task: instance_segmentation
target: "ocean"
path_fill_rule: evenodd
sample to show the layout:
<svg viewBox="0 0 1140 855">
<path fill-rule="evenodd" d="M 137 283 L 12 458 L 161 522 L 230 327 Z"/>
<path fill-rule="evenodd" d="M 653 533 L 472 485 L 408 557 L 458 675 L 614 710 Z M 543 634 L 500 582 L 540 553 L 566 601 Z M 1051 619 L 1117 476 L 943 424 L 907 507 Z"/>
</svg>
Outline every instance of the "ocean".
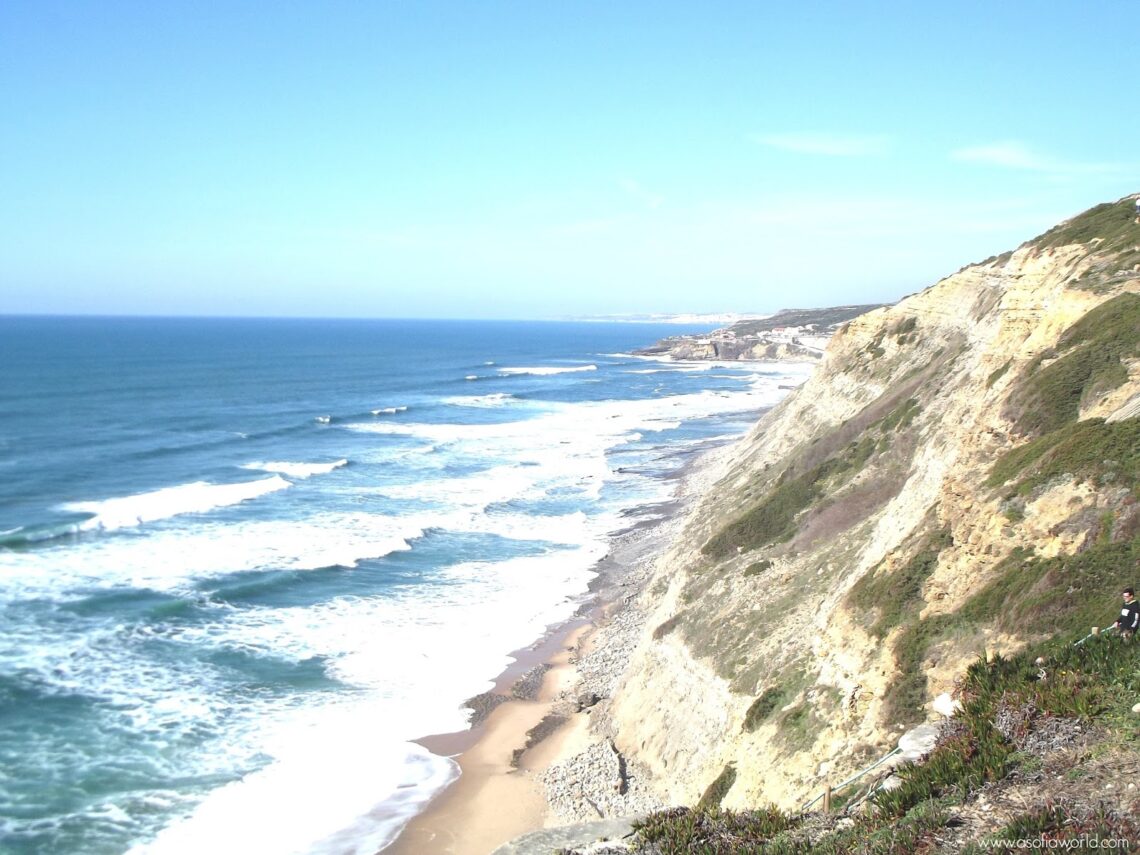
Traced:
<svg viewBox="0 0 1140 855">
<path fill-rule="evenodd" d="M 12 853 L 374 853 L 456 773 L 456 765 L 409 740 L 466 727 L 465 699 L 489 689 L 510 655 L 578 611 L 609 535 L 662 513 L 676 473 L 695 452 L 738 435 L 810 370 L 806 366 L 670 362 L 630 356 L 630 350 L 694 327 L 609 323 L 0 317 L 0 850 Z"/>
</svg>

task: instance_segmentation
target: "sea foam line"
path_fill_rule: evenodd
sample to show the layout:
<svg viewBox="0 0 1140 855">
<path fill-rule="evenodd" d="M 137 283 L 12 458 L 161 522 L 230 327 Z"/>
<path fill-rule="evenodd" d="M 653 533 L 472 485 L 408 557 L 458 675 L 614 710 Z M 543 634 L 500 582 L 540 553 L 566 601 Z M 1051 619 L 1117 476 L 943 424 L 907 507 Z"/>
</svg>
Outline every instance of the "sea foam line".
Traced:
<svg viewBox="0 0 1140 855">
<path fill-rule="evenodd" d="M 315 475 L 326 474 L 349 464 L 349 460 L 343 458 L 330 463 L 299 463 L 284 461 L 260 461 L 243 464 L 240 468 L 277 473 L 293 479 L 306 479 Z"/>
<path fill-rule="evenodd" d="M 291 483 L 277 474 L 269 478 L 230 484 L 213 484 L 201 481 L 127 496 L 96 501 L 71 502 L 60 505 L 59 509 L 72 512 L 92 514 L 91 518 L 77 524 L 80 531 L 111 530 L 135 526 L 184 514 L 205 512 L 219 508 L 233 505 L 290 487 Z"/>
<path fill-rule="evenodd" d="M 442 399 L 443 403 L 456 406 L 486 408 L 502 406 L 512 402 L 519 402 L 518 398 L 511 394 L 499 392 L 485 395 L 459 396 L 446 397 Z"/>
<path fill-rule="evenodd" d="M 546 366 L 524 367 L 507 367 L 499 369 L 500 375 L 507 376 L 527 375 L 544 376 L 580 372 L 597 371 L 597 364 L 576 366 Z"/>
</svg>

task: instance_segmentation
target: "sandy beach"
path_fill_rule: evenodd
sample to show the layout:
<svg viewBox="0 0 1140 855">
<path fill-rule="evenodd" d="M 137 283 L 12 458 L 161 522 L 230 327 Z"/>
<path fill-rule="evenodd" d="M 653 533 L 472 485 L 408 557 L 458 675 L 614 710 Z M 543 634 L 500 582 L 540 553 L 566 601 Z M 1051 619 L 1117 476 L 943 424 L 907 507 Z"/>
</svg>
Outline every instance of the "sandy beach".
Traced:
<svg viewBox="0 0 1140 855">
<path fill-rule="evenodd" d="M 476 728 L 466 733 L 426 738 L 420 742 L 438 753 L 448 753 L 449 746 L 469 742 L 457 756 L 462 775 L 407 826 L 396 841 L 384 851 L 393 855 L 448 853 L 452 855 L 480 855 L 521 834 L 542 827 L 548 811 L 545 793 L 534 775 L 561 756 L 561 750 L 577 726 L 560 725 L 553 733 L 516 759 L 516 752 L 527 744 L 527 734 L 552 713 L 556 701 L 577 677 L 570 656 L 590 628 L 583 624 L 554 634 L 560 648 L 541 665 L 547 666 L 535 699 L 514 698 L 499 703 Z"/>
<path fill-rule="evenodd" d="M 533 646 L 514 653 L 515 661 L 497 680 L 493 690 L 468 701 L 474 712 L 471 730 L 417 740 L 435 753 L 456 758 L 462 775 L 408 824 L 383 855 L 487 855 L 506 842 L 533 830 L 606 817 L 632 815 L 662 807 L 636 763 L 617 754 L 608 736 L 606 716 L 609 700 L 640 638 L 645 616 L 638 604 L 658 558 L 678 532 L 690 502 L 708 483 L 724 448 L 687 460 L 676 474 L 675 499 L 654 509 L 654 517 L 616 535 L 590 586 L 592 597 L 572 622 L 553 628 Z"/>
</svg>

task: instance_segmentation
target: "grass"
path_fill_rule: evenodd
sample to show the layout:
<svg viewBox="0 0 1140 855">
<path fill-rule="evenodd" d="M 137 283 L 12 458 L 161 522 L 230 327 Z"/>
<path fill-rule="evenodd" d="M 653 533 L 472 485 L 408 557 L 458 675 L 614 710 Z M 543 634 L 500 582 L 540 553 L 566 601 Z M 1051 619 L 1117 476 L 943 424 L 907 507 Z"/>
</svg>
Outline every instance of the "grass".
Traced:
<svg viewBox="0 0 1140 855">
<path fill-rule="evenodd" d="M 787 701 L 788 693 L 787 688 L 778 684 L 769 687 L 752 703 L 746 712 L 741 731 L 748 732 L 753 732 L 769 719 L 773 712 Z"/>
<path fill-rule="evenodd" d="M 810 705 L 805 702 L 801 702 L 782 714 L 777 721 L 777 727 L 778 741 L 782 743 L 789 753 L 795 753 L 806 749 L 810 747 L 821 727 L 822 723 Z"/>
<path fill-rule="evenodd" d="M 734 764 L 730 762 L 724 768 L 720 774 L 709 785 L 698 802 L 697 809 L 705 811 L 719 808 L 721 804 L 735 782 L 737 774 Z"/>
<path fill-rule="evenodd" d="M 1140 555 L 1140 538 L 1133 536 L 1130 540 L 1113 542 L 1109 535 L 1079 553 L 1042 558 L 1018 549 L 999 566 L 997 576 L 968 600 L 953 616 L 958 623 L 991 624 L 1005 632 L 1029 638 L 1057 631 L 1086 634 L 1091 626 L 1106 626 L 1114 620 L 1119 590 L 1134 583 Z"/>
<path fill-rule="evenodd" d="M 850 829 L 835 831 L 812 839 L 793 828 L 776 835 L 757 849 L 743 851 L 760 852 L 766 855 L 850 855 L 855 852 L 864 855 L 910 855 L 931 850 L 938 832 L 943 829 L 949 816 L 940 802 L 930 802 L 917 807 L 901 820 L 886 825 L 865 817 L 858 818 Z"/>
<path fill-rule="evenodd" d="M 1025 520 L 1025 504 L 1023 499 L 1015 497 L 1003 502 L 1001 506 L 1001 513 L 1010 523 L 1017 523 Z"/>
<path fill-rule="evenodd" d="M 1100 204 L 1067 221 L 1060 224 L 1029 242 L 1043 250 L 1074 244 L 1084 244 L 1099 240 L 1098 250 L 1120 249 L 1140 238 L 1140 227 L 1135 224 L 1135 202 L 1130 198 L 1114 202 Z"/>
<path fill-rule="evenodd" d="M 750 510 L 712 536 L 702 548 L 702 554 L 714 558 L 723 558 L 740 551 L 751 550 L 792 539 L 796 532 L 795 517 L 824 494 L 829 484 L 839 476 L 860 468 L 874 452 L 877 440 L 869 435 L 854 441 L 833 456 L 798 476 L 792 476 L 790 470 L 783 473 L 772 491 Z"/>
<path fill-rule="evenodd" d="M 818 469 L 779 485 L 754 508 L 710 538 L 702 548 L 703 554 L 716 558 L 722 558 L 742 549 L 753 549 L 790 539 L 795 531 L 794 519 L 796 515 L 810 504 L 820 494 L 817 485 L 821 473 Z"/>
<path fill-rule="evenodd" d="M 887 304 L 867 304 L 814 309 L 802 309 L 782 310 L 767 318 L 738 321 L 729 328 L 738 335 L 753 335 L 763 332 L 767 332 L 782 326 L 803 326 L 814 325 L 823 330 L 835 327 L 851 319 Z"/>
<path fill-rule="evenodd" d="M 735 855 L 798 824 L 798 819 L 791 817 L 775 808 L 765 808 L 736 812 L 694 809 L 681 807 L 655 813 L 633 823 L 638 842 L 652 844 L 661 855 Z"/>
<path fill-rule="evenodd" d="M 879 853 L 886 855 L 933 851 L 950 817 L 947 808 L 988 783 L 1000 781 L 1016 766 L 1025 767 L 1025 759 L 993 724 L 1002 709 L 1033 710 L 1026 726 L 1050 717 L 1076 718 L 1093 726 L 1110 726 L 1140 742 L 1129 707 L 1140 690 L 1140 644 L 1104 636 L 1075 647 L 1072 636 L 1060 636 L 1008 658 L 980 659 L 969 666 L 960 683 L 961 711 L 922 764 L 907 764 L 897 771 L 903 785 L 893 790 L 880 790 L 871 798 L 872 809 L 856 815 L 850 826 L 808 834 L 804 818 L 768 807 L 753 811 L 677 808 L 652 814 L 635 824 L 634 852 L 685 853 L 784 855 Z M 1102 809 L 1090 810 L 1047 805 L 1032 808 L 967 852 L 1004 851 L 987 845 L 997 838 L 1056 840 L 1136 840 L 1136 818 Z"/>
<path fill-rule="evenodd" d="M 1012 360 L 1010 360 L 994 371 L 987 377 L 986 384 L 986 388 L 989 389 L 1003 376 L 1007 373 L 1012 364 Z"/>
<path fill-rule="evenodd" d="M 1015 481 L 1010 494 L 1024 495 L 1053 478 L 1066 475 L 1098 485 L 1113 482 L 1136 491 L 1140 466 L 1140 420 L 1132 418 L 1108 424 L 1101 419 L 1089 419 L 1061 427 L 1007 453 L 996 463 L 987 480 L 987 486 L 996 487 Z"/>
<path fill-rule="evenodd" d="M 743 573 L 744 577 L 751 577 L 763 574 L 773 566 L 773 562 L 767 558 L 753 563 L 748 566 Z"/>
<path fill-rule="evenodd" d="M 923 707 L 927 694 L 927 678 L 923 666 L 927 653 L 934 643 L 942 638 L 951 622 L 947 615 L 937 615 L 908 623 L 895 640 L 893 647 L 897 671 L 885 693 L 884 716 L 886 720 L 899 724 L 912 724 L 924 719 Z"/>
<path fill-rule="evenodd" d="M 960 692 L 963 709 L 956 719 L 959 731 L 943 739 L 921 766 L 911 765 L 902 769 L 903 787 L 877 794 L 874 802 L 888 816 L 901 816 L 920 802 L 951 792 L 963 793 L 1004 776 L 1013 758 L 1013 747 L 994 727 L 994 718 L 1003 706 L 1033 707 L 1039 715 L 1077 718 L 1086 721 L 1125 709 L 1140 685 L 1140 645 L 1124 643 L 1109 636 L 1075 647 L 1070 635 L 1009 658 L 995 656 L 992 661 L 979 660 L 968 668 Z M 1035 659 L 1040 655 L 1046 661 L 1047 679 L 1041 681 Z"/>
<path fill-rule="evenodd" d="M 663 622 L 655 628 L 652 635 L 653 639 L 659 641 L 678 627 L 682 619 L 682 613 L 678 613 Z"/>
<path fill-rule="evenodd" d="M 903 402 L 884 418 L 879 424 L 882 434 L 908 428 L 922 408 L 916 398 L 909 398 Z"/>
<path fill-rule="evenodd" d="M 995 263 L 1005 263 L 1012 257 L 1013 251 L 1011 250 L 1000 254 L 991 256 L 978 263 L 978 266 L 983 266 Z M 960 269 L 966 269 L 965 267 Z"/>
<path fill-rule="evenodd" d="M 922 607 L 922 586 L 936 568 L 939 554 L 953 542 L 947 529 L 943 529 L 928 537 L 914 556 L 902 567 L 890 573 L 879 573 L 874 571 L 863 576 L 852 588 L 847 597 L 848 604 L 864 612 L 874 612 L 877 616 L 868 629 L 875 636 L 882 638 Z"/>
<path fill-rule="evenodd" d="M 1028 365 L 1018 385 L 1008 399 L 1006 413 L 1021 433 L 1030 436 L 1040 436 L 1077 420 L 1083 402 L 1099 397 L 1126 382 L 1128 374 L 1121 360 L 1140 355 L 1140 296 L 1126 292 L 1106 301 L 1087 313 L 1062 336 L 1056 348 L 1040 355 Z M 1043 362 L 1054 357 L 1058 357 L 1047 366 Z"/>
<path fill-rule="evenodd" d="M 1121 589 L 1134 583 L 1140 560 L 1140 538 L 1134 534 L 1130 539 L 1113 541 L 1111 526 L 1098 541 L 1079 553 L 1043 558 L 1018 547 L 997 567 L 995 577 L 980 589 L 957 611 L 908 622 L 893 644 L 898 672 L 886 692 L 885 717 L 894 723 L 909 724 L 922 718 L 922 706 L 926 701 L 927 680 L 922 663 L 935 643 L 957 635 L 966 635 L 986 625 L 1023 638 L 1039 637 L 1056 631 L 1085 634 L 1091 626 L 1109 626 L 1115 617 L 1116 597 Z"/>
<path fill-rule="evenodd" d="M 975 855 L 1051 849 L 1062 851 L 1069 848 L 1060 844 L 1068 840 L 1078 845 L 1071 848 L 1118 850 L 1128 851 L 1120 842 L 1140 841 L 1140 825 L 1135 818 L 1112 810 L 1103 805 L 1093 810 L 1082 810 L 1060 804 L 1048 803 L 1040 807 L 1022 814 L 998 831 L 967 847 L 964 851 L 965 855 Z M 1016 845 L 1015 841 L 1023 841 L 1021 846 Z"/>
</svg>

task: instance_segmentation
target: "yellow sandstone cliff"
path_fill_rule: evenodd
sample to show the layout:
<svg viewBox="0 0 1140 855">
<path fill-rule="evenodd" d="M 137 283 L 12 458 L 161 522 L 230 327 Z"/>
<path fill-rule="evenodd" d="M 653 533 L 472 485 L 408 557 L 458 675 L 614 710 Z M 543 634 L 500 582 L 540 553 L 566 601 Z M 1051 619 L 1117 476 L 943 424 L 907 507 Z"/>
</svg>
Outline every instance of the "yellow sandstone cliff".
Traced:
<svg viewBox="0 0 1140 855">
<path fill-rule="evenodd" d="M 658 565 L 647 593 L 653 612 L 644 638 L 612 706 L 618 749 L 647 765 L 667 800 L 691 805 L 729 763 L 737 776 L 722 805 L 733 809 L 772 801 L 788 809 L 889 750 L 906 727 L 936 715 L 929 705 L 982 650 L 1009 651 L 1037 636 L 1110 622 L 1120 583 L 1140 581 L 1136 488 L 1130 477 L 1140 440 L 1140 231 L 1131 197 L 1093 209 L 1003 256 L 964 269 L 920 293 L 852 320 L 834 336 L 813 378 L 772 411 L 721 461 L 718 479 L 691 514 L 684 533 Z"/>
</svg>

